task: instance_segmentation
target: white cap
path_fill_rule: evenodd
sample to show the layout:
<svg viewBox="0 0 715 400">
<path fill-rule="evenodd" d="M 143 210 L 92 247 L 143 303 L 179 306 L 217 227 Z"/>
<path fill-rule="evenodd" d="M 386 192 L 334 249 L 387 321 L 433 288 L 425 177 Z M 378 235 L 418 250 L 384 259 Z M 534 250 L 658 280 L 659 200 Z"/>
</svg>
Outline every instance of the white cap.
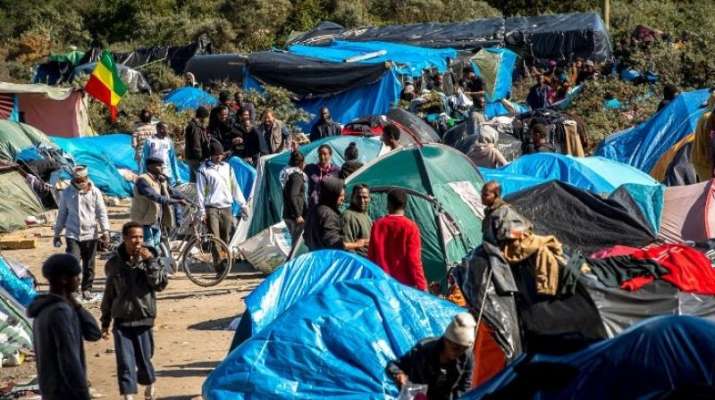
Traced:
<svg viewBox="0 0 715 400">
<path fill-rule="evenodd" d="M 444 337 L 454 343 L 466 347 L 472 347 L 476 338 L 476 322 L 473 316 L 470 313 L 464 312 L 456 315 L 445 331 Z"/>
<path fill-rule="evenodd" d="M 86 166 L 75 166 L 73 170 L 73 177 L 76 178 L 80 178 L 87 177 L 88 175 L 88 171 Z"/>
</svg>

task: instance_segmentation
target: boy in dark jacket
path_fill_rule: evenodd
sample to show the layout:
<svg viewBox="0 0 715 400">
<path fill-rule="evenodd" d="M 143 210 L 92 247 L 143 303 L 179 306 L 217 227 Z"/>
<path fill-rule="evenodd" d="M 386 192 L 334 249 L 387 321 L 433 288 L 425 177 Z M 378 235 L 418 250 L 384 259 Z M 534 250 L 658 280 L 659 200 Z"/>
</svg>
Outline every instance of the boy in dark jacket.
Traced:
<svg viewBox="0 0 715 400">
<path fill-rule="evenodd" d="M 49 281 L 50 293 L 37 296 L 28 309 L 28 316 L 33 319 L 33 340 L 36 356 L 36 363 L 40 391 L 44 400 L 89 400 L 90 396 L 87 378 L 83 340 L 96 341 L 101 337 L 100 330 L 91 314 L 80 305 L 72 295 L 79 288 L 81 268 L 77 259 L 69 254 L 57 254 L 48 258 L 43 265 L 42 270 L 43 276 Z"/>
<path fill-rule="evenodd" d="M 156 379 L 151 359 L 153 355 L 153 342 L 152 329 L 156 315 L 156 292 L 164 289 L 167 284 L 167 278 L 157 259 L 156 249 L 144 246 L 143 228 L 139 223 L 129 222 L 122 227 L 123 242 L 105 266 L 106 284 L 101 310 L 102 336 L 108 340 L 110 323 L 114 320 L 113 331 L 117 364 L 117 373 L 120 391 L 126 400 L 131 400 L 137 392 L 137 382 L 145 386 L 145 399 L 154 399 L 154 383 Z"/>
</svg>

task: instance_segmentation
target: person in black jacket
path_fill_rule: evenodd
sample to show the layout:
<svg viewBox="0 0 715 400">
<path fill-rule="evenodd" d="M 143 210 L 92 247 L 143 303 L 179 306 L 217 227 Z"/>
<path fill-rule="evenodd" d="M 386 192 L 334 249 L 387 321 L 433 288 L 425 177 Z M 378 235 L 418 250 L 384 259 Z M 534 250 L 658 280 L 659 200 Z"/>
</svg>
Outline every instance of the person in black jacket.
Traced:
<svg viewBox="0 0 715 400">
<path fill-rule="evenodd" d="M 78 303 L 72 294 L 79 288 L 81 268 L 77 259 L 69 254 L 56 254 L 47 258 L 42 267 L 43 276 L 49 281 L 50 293 L 37 296 L 28 308 L 28 316 L 33 319 L 33 340 L 36 357 L 36 365 L 40 390 L 43 400 L 90 400 L 90 394 L 87 378 L 83 340 L 96 341 L 100 339 L 101 335 L 98 325 L 90 313 Z"/>
<path fill-rule="evenodd" d="M 360 238 L 357 242 L 349 243 L 344 242 L 342 235 L 342 224 L 339 209 L 344 200 L 344 196 L 343 181 L 334 177 L 327 177 L 321 182 L 319 200 L 318 206 L 310 210 L 303 235 L 307 247 L 312 251 L 323 249 L 356 250 L 368 246 L 368 240 Z"/>
<path fill-rule="evenodd" d="M 387 370 L 400 388 L 409 382 L 428 385 L 428 400 L 452 400 L 460 398 L 471 386 L 473 367 L 472 349 L 476 338 L 476 322 L 470 313 L 460 313 L 455 316 L 442 337 L 424 339 L 398 360 L 388 363 Z"/>
<path fill-rule="evenodd" d="M 212 141 L 220 142 L 225 149 L 229 149 L 232 147 L 234 138 L 239 136 L 239 133 L 235 131 L 235 127 L 234 118 L 231 116 L 229 107 L 224 105 L 219 105 L 211 110 L 208 126 L 208 132 Z M 209 157 L 206 153 L 205 157 Z"/>
<path fill-rule="evenodd" d="M 341 128 L 339 124 L 333 121 L 329 109 L 323 106 L 320 110 L 320 118 L 312 127 L 309 141 L 314 142 L 327 137 L 336 136 L 341 135 Z"/>
<path fill-rule="evenodd" d="M 348 178 L 351 174 L 363 166 L 363 163 L 359 161 L 359 153 L 357 145 L 355 142 L 351 142 L 346 149 L 344 153 L 344 157 L 345 161 L 341 167 L 339 174 L 339 178 L 344 180 Z"/>
<path fill-rule="evenodd" d="M 196 109 L 195 117 L 189 123 L 185 129 L 185 147 L 184 158 L 191 170 L 191 182 L 195 182 L 195 173 L 202 161 L 207 157 L 210 140 L 207 129 L 207 124 L 209 113 L 207 108 L 201 106 Z"/>
<path fill-rule="evenodd" d="M 305 223 L 305 219 L 307 209 L 306 204 L 305 189 L 307 178 L 303 171 L 304 165 L 304 156 L 297 150 L 291 153 L 288 167 L 281 171 L 280 178 L 283 188 L 283 200 L 284 204 L 283 213 L 283 218 L 291 235 L 292 241 L 294 244 L 302 234 Z"/>
<path fill-rule="evenodd" d="M 154 399 L 154 384 L 156 378 L 151 359 L 153 352 L 153 343 L 152 329 L 157 312 L 156 303 L 156 292 L 164 289 L 167 284 L 167 278 L 157 259 L 157 250 L 144 246 L 143 229 L 139 223 L 129 222 L 122 227 L 123 242 L 108 261 L 105 268 L 106 282 L 104 296 L 101 307 L 102 338 L 109 339 L 109 325 L 114 320 L 113 331 L 117 369 L 117 374 L 120 392 L 127 400 L 137 393 L 137 382 L 145 386 L 145 399 Z"/>
</svg>

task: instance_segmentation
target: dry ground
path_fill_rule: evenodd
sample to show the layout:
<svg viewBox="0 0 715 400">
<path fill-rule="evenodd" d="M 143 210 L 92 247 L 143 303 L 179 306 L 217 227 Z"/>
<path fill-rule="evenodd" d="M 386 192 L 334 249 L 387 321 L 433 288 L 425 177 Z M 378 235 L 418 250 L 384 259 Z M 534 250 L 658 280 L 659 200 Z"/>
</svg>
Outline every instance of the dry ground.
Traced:
<svg viewBox="0 0 715 400">
<path fill-rule="evenodd" d="M 193 285 L 183 274 L 171 279 L 166 290 L 158 294 L 158 317 L 154 330 L 155 348 L 154 365 L 157 372 L 157 394 L 159 399 L 189 399 L 200 398 L 201 386 L 209 373 L 226 355 L 233 333 L 225 329 L 232 320 L 244 311 L 244 297 L 261 282 L 261 275 L 252 271 L 235 269 L 233 273 L 218 286 L 206 289 Z M 92 386 L 109 399 L 119 398 L 116 376 L 116 369 L 113 340 L 85 344 L 89 376 Z M 32 250 L 3 251 L 3 255 L 10 259 L 22 262 L 33 272 L 40 282 L 40 292 L 48 289 L 41 275 L 41 262 L 50 255 L 64 249 L 52 248 L 52 230 L 48 227 L 35 227 L 20 233 L 37 238 L 37 247 Z M 34 362 L 29 362 L 21 367 L 0 369 L 0 382 L 11 380 L 22 382 L 34 375 Z M 119 230 L 128 216 L 126 208 L 112 207 L 109 212 L 113 230 Z M 103 290 L 105 260 L 98 258 L 95 291 Z M 85 306 L 99 319 L 99 303 L 92 303 Z"/>
</svg>

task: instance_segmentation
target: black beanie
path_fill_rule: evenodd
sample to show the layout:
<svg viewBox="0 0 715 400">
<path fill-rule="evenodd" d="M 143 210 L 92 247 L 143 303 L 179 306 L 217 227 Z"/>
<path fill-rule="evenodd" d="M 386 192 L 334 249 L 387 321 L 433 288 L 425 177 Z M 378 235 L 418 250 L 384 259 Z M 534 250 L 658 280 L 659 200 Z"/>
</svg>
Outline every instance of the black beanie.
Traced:
<svg viewBox="0 0 715 400">
<path fill-rule="evenodd" d="M 42 270 L 43 276 L 49 281 L 62 277 L 71 277 L 79 275 L 81 272 L 81 268 L 78 259 L 70 254 L 63 253 L 61 254 L 55 254 L 51 256 L 43 263 Z"/>
<path fill-rule="evenodd" d="M 209 110 L 205 107 L 203 106 L 199 106 L 196 110 L 196 117 L 199 118 L 208 118 L 210 114 Z"/>
<path fill-rule="evenodd" d="M 211 142 L 209 147 L 210 153 L 211 156 L 223 154 L 224 153 L 224 149 L 221 143 L 215 140 Z"/>
</svg>

